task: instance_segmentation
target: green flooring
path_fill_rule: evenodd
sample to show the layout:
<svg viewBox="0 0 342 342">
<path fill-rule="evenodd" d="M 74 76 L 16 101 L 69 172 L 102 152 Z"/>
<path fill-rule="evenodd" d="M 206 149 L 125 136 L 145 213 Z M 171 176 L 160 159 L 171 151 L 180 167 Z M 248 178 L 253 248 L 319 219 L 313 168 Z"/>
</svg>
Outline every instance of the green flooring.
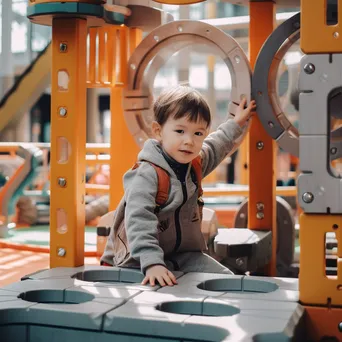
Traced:
<svg viewBox="0 0 342 342">
<path fill-rule="evenodd" d="M 10 229 L 7 236 L 3 241 L 21 244 L 34 245 L 42 247 L 49 247 L 50 241 L 50 227 L 47 225 L 39 225 L 37 226 L 31 226 L 30 228 L 26 228 Z M 85 227 L 85 249 L 88 251 L 96 251 L 96 227 Z"/>
</svg>

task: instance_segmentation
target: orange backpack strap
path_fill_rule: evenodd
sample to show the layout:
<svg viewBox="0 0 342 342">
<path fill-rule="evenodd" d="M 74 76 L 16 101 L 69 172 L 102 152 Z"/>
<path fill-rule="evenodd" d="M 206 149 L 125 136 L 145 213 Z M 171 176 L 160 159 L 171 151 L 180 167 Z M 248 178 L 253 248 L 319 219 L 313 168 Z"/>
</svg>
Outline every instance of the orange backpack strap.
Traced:
<svg viewBox="0 0 342 342">
<path fill-rule="evenodd" d="M 155 169 L 158 179 L 158 189 L 156 197 L 156 203 L 159 207 L 165 204 L 168 198 L 170 185 L 170 179 L 168 173 L 162 168 L 152 163 L 149 164 Z"/>
<path fill-rule="evenodd" d="M 148 162 L 155 170 L 157 174 L 158 180 L 158 188 L 156 198 L 156 203 L 158 207 L 164 205 L 168 199 L 170 184 L 170 179 L 168 173 L 162 168 L 150 162 Z M 132 170 L 136 169 L 140 164 L 138 161 L 132 168 Z"/>
<path fill-rule="evenodd" d="M 201 185 L 202 183 L 202 160 L 200 156 L 197 156 L 192 162 L 192 167 L 194 171 L 196 177 L 198 188 L 198 197 L 201 197 L 203 194 L 203 190 Z"/>
</svg>

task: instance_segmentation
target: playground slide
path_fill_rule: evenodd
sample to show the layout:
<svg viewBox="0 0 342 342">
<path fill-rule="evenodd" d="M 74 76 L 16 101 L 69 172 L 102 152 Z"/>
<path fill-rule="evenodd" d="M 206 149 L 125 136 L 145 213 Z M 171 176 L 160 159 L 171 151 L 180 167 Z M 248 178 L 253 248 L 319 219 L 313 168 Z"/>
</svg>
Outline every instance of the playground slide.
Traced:
<svg viewBox="0 0 342 342">
<path fill-rule="evenodd" d="M 32 107 L 32 106 L 38 99 L 42 93 L 50 84 L 51 58 L 51 44 L 48 44 L 47 46 L 25 70 L 16 81 L 14 84 L 7 92 L 0 102 L 0 132 L 7 126 L 18 120 L 23 113 Z"/>
<path fill-rule="evenodd" d="M 16 202 L 23 193 L 23 190 L 31 183 L 38 173 L 38 166 L 41 166 L 43 161 L 43 155 L 41 150 L 35 146 L 22 144 L 18 147 L 17 154 L 25 160 L 18 168 L 12 176 L 0 190 L 0 213 L 3 224 L 0 228 L 0 238 L 6 237 L 7 231 L 7 224 L 8 216 L 14 214 Z"/>
</svg>

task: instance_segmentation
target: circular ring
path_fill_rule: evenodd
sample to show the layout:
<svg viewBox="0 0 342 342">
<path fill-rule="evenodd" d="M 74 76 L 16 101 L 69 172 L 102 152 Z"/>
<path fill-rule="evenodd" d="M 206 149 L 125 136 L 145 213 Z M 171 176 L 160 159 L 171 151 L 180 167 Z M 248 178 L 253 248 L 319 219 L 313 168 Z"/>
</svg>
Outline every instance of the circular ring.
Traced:
<svg viewBox="0 0 342 342">
<path fill-rule="evenodd" d="M 289 121 L 284 114 L 279 103 L 276 88 L 277 71 L 283 57 L 288 50 L 300 37 L 300 12 L 280 25 L 269 37 L 264 44 L 257 59 L 252 80 L 252 94 L 257 104 L 258 116 L 266 131 L 270 136 L 278 142 L 279 146 L 288 152 L 296 156 L 299 156 L 299 135 L 298 131 Z"/>
<path fill-rule="evenodd" d="M 299 157 L 299 133 L 296 127 L 294 127 L 283 112 L 276 89 L 277 72 L 283 58 L 289 49 L 300 37 L 300 12 L 278 26 L 265 42 L 256 62 L 252 82 L 252 97 L 256 100 L 258 116 L 267 133 L 275 140 L 281 148 L 293 155 Z M 331 148 L 335 152 L 330 154 L 332 160 L 342 157 L 342 142 L 337 141 L 340 131 L 338 127 L 336 130 L 331 132 L 332 136 Z M 333 108 L 335 112 L 336 104 Z"/>
<path fill-rule="evenodd" d="M 244 96 L 249 103 L 251 96 L 251 72 L 249 63 L 247 58 L 243 51 L 234 39 L 219 29 L 203 22 L 187 20 L 185 21 L 174 21 L 159 27 L 152 31 L 139 45 L 135 50 L 129 60 L 128 65 L 128 75 L 127 86 L 124 93 L 124 112 L 126 122 L 131 133 L 141 148 L 146 139 L 150 138 L 150 123 L 152 119 L 152 115 L 148 116 L 150 109 L 151 111 L 153 82 L 157 72 L 172 54 L 191 44 L 205 44 L 215 48 L 219 55 L 227 66 L 230 72 L 232 79 L 231 101 L 228 107 L 229 117 L 233 117 L 240 101 Z M 248 128 L 248 124 L 244 129 L 244 133 L 236 142 L 233 151 L 239 146 Z"/>
</svg>

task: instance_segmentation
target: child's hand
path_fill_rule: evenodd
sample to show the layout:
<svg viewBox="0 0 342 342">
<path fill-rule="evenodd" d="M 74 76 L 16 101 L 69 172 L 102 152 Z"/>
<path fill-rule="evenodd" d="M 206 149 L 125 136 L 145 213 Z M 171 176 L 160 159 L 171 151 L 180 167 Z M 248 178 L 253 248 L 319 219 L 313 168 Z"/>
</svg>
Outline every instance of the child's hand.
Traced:
<svg viewBox="0 0 342 342">
<path fill-rule="evenodd" d="M 152 265 L 147 269 L 145 278 L 143 280 L 141 284 L 144 285 L 150 282 L 151 286 L 155 286 L 156 279 L 161 286 L 165 286 L 167 285 L 172 286 L 177 283 L 177 282 L 176 278 L 172 272 L 171 272 L 165 267 L 161 265 Z"/>
<path fill-rule="evenodd" d="M 236 112 L 234 120 L 240 127 L 244 126 L 245 124 L 249 119 L 252 115 L 252 111 L 255 110 L 256 106 L 256 104 L 254 100 L 251 101 L 247 107 L 248 108 L 245 108 L 247 101 L 245 97 L 240 103 L 240 104 L 237 109 Z"/>
</svg>

